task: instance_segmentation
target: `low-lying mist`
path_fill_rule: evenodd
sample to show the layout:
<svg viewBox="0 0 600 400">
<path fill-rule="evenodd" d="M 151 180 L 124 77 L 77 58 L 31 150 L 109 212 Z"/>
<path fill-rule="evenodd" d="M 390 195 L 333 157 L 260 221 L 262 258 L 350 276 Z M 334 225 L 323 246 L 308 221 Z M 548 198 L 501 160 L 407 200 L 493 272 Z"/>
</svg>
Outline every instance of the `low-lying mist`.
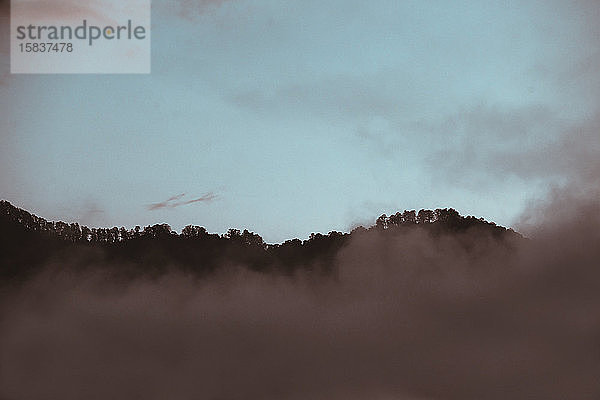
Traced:
<svg viewBox="0 0 600 400">
<path fill-rule="evenodd" d="M 373 232 L 353 236 L 351 242 L 337 254 L 333 276 L 316 276 L 304 271 L 288 277 L 252 272 L 242 265 L 230 265 L 208 278 L 198 279 L 176 271 L 157 278 L 117 279 L 105 268 L 92 268 L 77 272 L 64 265 L 49 265 L 41 274 L 3 295 L 0 333 L 0 396 L 3 400 L 40 399 L 197 399 L 220 400 L 255 399 L 440 399 L 595 399 L 600 398 L 600 207 L 594 200 L 563 203 L 561 199 L 543 209 L 544 221 L 539 223 L 528 238 L 508 243 L 476 230 L 433 237 L 423 230 L 414 229 L 399 235 L 384 235 Z"/>
</svg>

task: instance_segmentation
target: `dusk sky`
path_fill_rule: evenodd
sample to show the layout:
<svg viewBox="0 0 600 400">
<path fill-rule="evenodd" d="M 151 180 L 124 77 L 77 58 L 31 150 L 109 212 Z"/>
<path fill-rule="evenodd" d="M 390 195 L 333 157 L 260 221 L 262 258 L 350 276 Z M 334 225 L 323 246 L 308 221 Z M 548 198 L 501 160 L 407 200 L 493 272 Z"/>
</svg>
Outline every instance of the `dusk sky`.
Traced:
<svg viewBox="0 0 600 400">
<path fill-rule="evenodd" d="M 312 232 L 347 231 L 360 224 L 372 224 L 378 215 L 409 209 L 453 207 L 460 212 L 518 228 L 528 207 L 555 187 L 589 178 L 600 162 L 600 2 L 594 1 L 331 1 L 196 0 L 176 2 L 154 0 L 152 12 L 152 73 L 148 75 L 9 75 L 6 2 L 1 0 L 0 97 L 0 197 L 47 219 L 81 223 L 91 226 L 127 226 L 167 223 L 177 230 L 188 224 L 205 226 L 209 232 L 223 233 L 230 227 L 256 231 L 269 243 L 296 237 L 305 238 Z"/>
</svg>

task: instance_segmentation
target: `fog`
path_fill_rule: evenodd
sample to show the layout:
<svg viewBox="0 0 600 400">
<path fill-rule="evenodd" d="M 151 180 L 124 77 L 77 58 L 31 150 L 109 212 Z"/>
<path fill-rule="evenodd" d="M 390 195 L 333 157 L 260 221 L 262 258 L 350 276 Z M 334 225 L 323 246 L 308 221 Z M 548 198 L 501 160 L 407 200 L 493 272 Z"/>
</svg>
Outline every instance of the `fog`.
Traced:
<svg viewBox="0 0 600 400">
<path fill-rule="evenodd" d="M 239 265 L 227 265 L 211 278 L 197 279 L 174 271 L 156 279 L 122 280 L 98 265 L 79 273 L 64 265 L 49 265 L 44 272 L 22 285 L 3 292 L 0 334 L 0 398 L 8 400 L 33 399 L 432 399 L 591 399 L 600 396 L 599 317 L 600 293 L 600 206 L 595 198 L 562 191 L 538 208 L 537 224 L 528 239 L 503 242 L 478 231 L 433 238 L 417 228 L 399 236 L 370 233 L 358 235 L 336 255 L 336 273 L 329 277 L 300 273 L 291 278 L 252 272 Z"/>
</svg>

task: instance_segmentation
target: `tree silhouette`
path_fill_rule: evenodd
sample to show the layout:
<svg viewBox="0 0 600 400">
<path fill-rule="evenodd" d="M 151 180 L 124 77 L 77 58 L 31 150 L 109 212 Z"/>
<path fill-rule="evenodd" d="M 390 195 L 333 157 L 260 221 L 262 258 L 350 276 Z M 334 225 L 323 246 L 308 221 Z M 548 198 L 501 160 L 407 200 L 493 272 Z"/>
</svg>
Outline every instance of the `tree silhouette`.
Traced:
<svg viewBox="0 0 600 400">
<path fill-rule="evenodd" d="M 8 279 L 26 276 L 51 261 L 60 261 L 66 264 L 75 265 L 79 263 L 94 264 L 128 265 L 127 273 L 139 273 L 162 274 L 169 268 L 178 268 L 201 276 L 213 272 L 223 265 L 239 265 L 259 271 L 292 274 L 299 269 L 328 274 L 334 269 L 336 256 L 352 237 L 366 235 L 377 232 L 393 236 L 397 232 L 415 229 L 425 230 L 433 235 L 453 234 L 472 229 L 489 232 L 499 239 L 521 237 L 515 232 L 474 217 L 463 217 L 453 208 L 441 209 L 397 212 L 389 216 L 382 214 L 371 228 L 358 227 L 347 233 L 333 231 L 326 234 L 314 233 L 306 240 L 292 239 L 279 244 L 266 244 L 261 236 L 248 230 L 229 229 L 225 235 L 211 234 L 202 226 L 187 225 L 180 233 L 174 232 L 168 224 L 158 224 L 142 228 L 138 226 L 129 230 L 123 227 L 103 228 L 90 228 L 77 223 L 51 222 L 15 207 L 6 201 L 0 201 L 0 277 Z"/>
</svg>

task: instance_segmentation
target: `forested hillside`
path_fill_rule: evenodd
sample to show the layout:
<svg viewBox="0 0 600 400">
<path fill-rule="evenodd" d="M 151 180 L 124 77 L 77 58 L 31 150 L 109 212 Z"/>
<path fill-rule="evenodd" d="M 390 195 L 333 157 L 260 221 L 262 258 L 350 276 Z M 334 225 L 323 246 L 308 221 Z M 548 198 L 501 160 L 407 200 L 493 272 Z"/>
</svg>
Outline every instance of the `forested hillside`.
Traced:
<svg viewBox="0 0 600 400">
<path fill-rule="evenodd" d="M 53 222 L 32 214 L 5 201 L 0 201 L 0 261 L 2 278 L 8 279 L 27 276 L 43 265 L 51 263 L 56 264 L 63 262 L 84 267 L 92 265 L 118 265 L 124 273 L 142 273 L 161 274 L 168 268 L 177 268 L 200 275 L 212 272 L 221 266 L 243 266 L 259 271 L 289 274 L 300 268 L 321 273 L 329 273 L 335 265 L 335 254 L 354 237 L 361 235 L 371 235 L 379 240 L 400 237 L 405 233 L 420 230 L 435 238 L 446 235 L 462 235 L 473 232 L 477 235 L 488 235 L 499 241 L 520 238 L 516 232 L 475 217 L 463 217 L 455 209 L 415 210 L 380 216 L 371 227 L 358 227 L 347 233 L 332 231 L 327 234 L 313 233 L 308 240 L 291 239 L 279 244 L 266 244 L 260 235 L 246 230 L 231 229 L 224 235 L 208 233 L 204 227 L 188 225 L 179 234 L 166 224 L 127 229 L 123 227 L 103 228 L 90 228 L 77 223 Z"/>
</svg>

